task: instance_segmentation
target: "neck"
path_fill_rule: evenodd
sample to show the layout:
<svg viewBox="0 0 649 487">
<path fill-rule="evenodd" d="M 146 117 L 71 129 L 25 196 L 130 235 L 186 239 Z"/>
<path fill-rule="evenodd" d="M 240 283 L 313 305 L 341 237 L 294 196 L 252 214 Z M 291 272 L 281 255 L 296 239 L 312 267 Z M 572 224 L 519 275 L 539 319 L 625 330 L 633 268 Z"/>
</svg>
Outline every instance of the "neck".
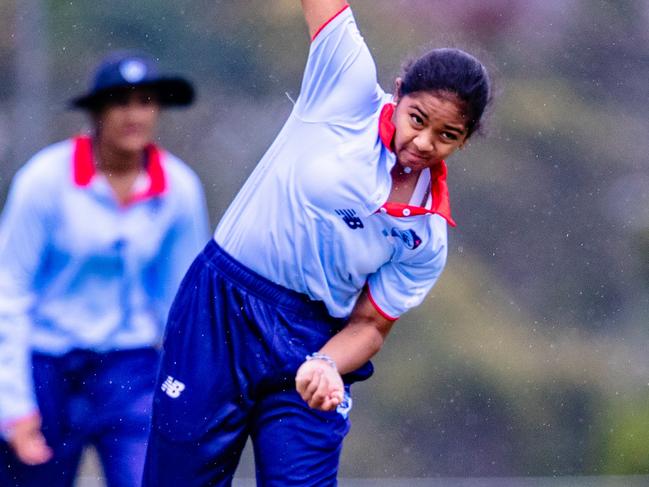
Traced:
<svg viewBox="0 0 649 487">
<path fill-rule="evenodd" d="M 108 174 L 113 174 L 117 175 L 138 172 L 142 169 L 144 152 L 142 151 L 124 151 L 111 147 L 104 143 L 99 138 L 94 140 L 95 144 L 95 154 L 97 169 L 102 172 Z"/>
<path fill-rule="evenodd" d="M 392 186 L 389 198 L 390 201 L 407 204 L 409 203 L 418 180 L 420 171 L 413 171 L 407 172 L 406 169 L 397 162 L 391 171 L 392 181 Z"/>
<path fill-rule="evenodd" d="M 391 174 L 393 181 L 402 181 L 417 180 L 419 176 L 420 171 L 415 171 L 409 168 L 403 166 L 397 161 L 391 171 Z"/>
</svg>

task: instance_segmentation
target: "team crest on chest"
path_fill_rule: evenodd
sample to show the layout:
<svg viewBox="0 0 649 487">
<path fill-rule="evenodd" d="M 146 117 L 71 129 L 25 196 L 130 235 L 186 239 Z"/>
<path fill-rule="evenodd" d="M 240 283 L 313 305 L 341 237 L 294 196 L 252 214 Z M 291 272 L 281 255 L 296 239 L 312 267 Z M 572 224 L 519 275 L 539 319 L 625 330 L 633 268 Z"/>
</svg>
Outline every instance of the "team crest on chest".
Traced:
<svg viewBox="0 0 649 487">
<path fill-rule="evenodd" d="M 392 228 L 390 235 L 393 237 L 399 238 L 404 244 L 407 249 L 413 250 L 420 246 L 423 240 L 417 235 L 415 231 L 411 229 L 405 230 L 400 230 L 396 228 Z"/>
</svg>

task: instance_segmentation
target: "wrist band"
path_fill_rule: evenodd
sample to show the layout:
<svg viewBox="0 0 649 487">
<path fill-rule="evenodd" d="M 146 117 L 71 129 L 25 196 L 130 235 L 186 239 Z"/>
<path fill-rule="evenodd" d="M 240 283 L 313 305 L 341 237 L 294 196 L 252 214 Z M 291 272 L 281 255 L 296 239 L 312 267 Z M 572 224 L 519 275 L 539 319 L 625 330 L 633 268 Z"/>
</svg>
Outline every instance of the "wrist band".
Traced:
<svg viewBox="0 0 649 487">
<path fill-rule="evenodd" d="M 329 365 L 335 370 L 337 371 L 337 367 L 335 361 L 329 356 L 328 355 L 316 352 L 306 356 L 306 361 L 317 360 L 321 360 L 325 362 Z"/>
</svg>

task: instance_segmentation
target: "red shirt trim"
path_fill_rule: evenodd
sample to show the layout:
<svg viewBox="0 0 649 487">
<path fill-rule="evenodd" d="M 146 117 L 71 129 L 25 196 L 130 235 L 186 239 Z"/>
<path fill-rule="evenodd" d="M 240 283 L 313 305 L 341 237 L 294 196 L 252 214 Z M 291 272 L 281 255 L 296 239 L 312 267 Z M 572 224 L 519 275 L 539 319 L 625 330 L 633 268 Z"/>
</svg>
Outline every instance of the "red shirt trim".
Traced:
<svg viewBox="0 0 649 487">
<path fill-rule="evenodd" d="M 366 287 L 367 293 L 367 295 L 371 303 L 380 315 L 386 319 L 390 321 L 397 321 L 399 317 L 393 317 L 391 316 L 381 309 L 374 299 L 372 295 L 368 284 Z"/>
<path fill-rule="evenodd" d="M 90 137 L 81 136 L 74 139 L 73 172 L 73 176 L 75 184 L 80 187 L 87 186 L 95 173 L 95 169 L 92 154 L 92 141 Z"/>
<path fill-rule="evenodd" d="M 161 150 L 152 143 L 145 148 L 146 156 L 146 170 L 149 177 L 150 183 L 149 187 L 143 191 L 132 195 L 127 203 L 130 204 L 157 196 L 163 193 L 167 188 L 165 171 L 161 161 Z M 96 172 L 93 155 L 92 138 L 88 136 L 79 136 L 74 139 L 73 164 L 73 179 L 76 185 L 80 187 L 84 187 L 89 185 Z"/>
<path fill-rule="evenodd" d="M 349 8 L 349 4 L 346 4 L 328 20 L 318 28 L 314 35 L 312 36 L 311 41 L 313 42 L 320 32 L 331 22 L 339 15 L 348 8 Z"/>
<path fill-rule="evenodd" d="M 386 103 L 381 110 L 379 120 L 379 135 L 382 142 L 385 147 L 393 153 L 394 149 L 393 145 L 396 128 L 392 120 L 395 108 L 394 103 Z"/>
<path fill-rule="evenodd" d="M 432 204 L 430 210 L 422 207 L 409 205 L 401 203 L 387 202 L 381 207 L 380 211 L 383 211 L 392 216 L 399 217 L 413 216 L 427 214 L 438 214 L 444 218 L 451 226 L 455 227 L 456 223 L 453 219 L 451 214 L 450 201 L 447 183 L 447 168 L 444 161 L 439 161 L 441 162 L 430 169 L 431 175 L 431 186 Z M 395 108 L 395 104 L 387 103 L 382 107 L 379 119 L 379 136 L 384 146 L 393 153 L 394 151 L 394 139 L 396 128 L 392 120 Z"/>
</svg>

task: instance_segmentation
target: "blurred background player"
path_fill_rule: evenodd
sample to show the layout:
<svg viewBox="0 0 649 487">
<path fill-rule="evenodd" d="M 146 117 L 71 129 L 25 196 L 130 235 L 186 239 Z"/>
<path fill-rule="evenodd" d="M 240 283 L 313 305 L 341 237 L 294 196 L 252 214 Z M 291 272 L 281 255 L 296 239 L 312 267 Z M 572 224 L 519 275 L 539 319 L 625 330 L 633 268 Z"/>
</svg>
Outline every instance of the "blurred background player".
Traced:
<svg viewBox="0 0 649 487">
<path fill-rule="evenodd" d="M 469 54 L 456 49 L 434 49 L 409 65 L 390 96 L 378 86 L 374 61 L 357 27 L 350 8 L 343 0 L 301 0 L 312 41 L 299 97 L 287 122 L 218 225 L 215 236 L 191 266 L 169 315 L 144 478 L 147 487 L 229 485 L 247 437 L 252 437 L 259 486 L 335 486 L 342 441 L 349 429 L 350 383 L 371 376 L 370 358 L 380 350 L 396 318 L 422 302 L 444 268 L 447 254 L 447 223 L 453 225 L 448 196 L 445 160 L 462 147 L 479 126 L 491 94 L 489 76 L 482 64 Z"/>
<path fill-rule="evenodd" d="M 4 441 L 0 446 L 0 486 L 71 486 L 85 445 L 95 445 L 109 486 L 135 486 L 140 484 L 161 333 L 174 292 L 190 262 L 208 238 L 208 223 L 203 191 L 197 176 L 183 161 L 154 144 L 156 127 L 162 107 L 191 105 L 195 94 L 191 83 L 182 77 L 161 75 L 154 60 L 138 53 L 111 53 L 97 68 L 89 91 L 71 102 L 74 107 L 86 110 L 92 119 L 93 133 L 56 143 L 37 153 L 15 176 L 0 225 L 0 416 Z"/>
</svg>

